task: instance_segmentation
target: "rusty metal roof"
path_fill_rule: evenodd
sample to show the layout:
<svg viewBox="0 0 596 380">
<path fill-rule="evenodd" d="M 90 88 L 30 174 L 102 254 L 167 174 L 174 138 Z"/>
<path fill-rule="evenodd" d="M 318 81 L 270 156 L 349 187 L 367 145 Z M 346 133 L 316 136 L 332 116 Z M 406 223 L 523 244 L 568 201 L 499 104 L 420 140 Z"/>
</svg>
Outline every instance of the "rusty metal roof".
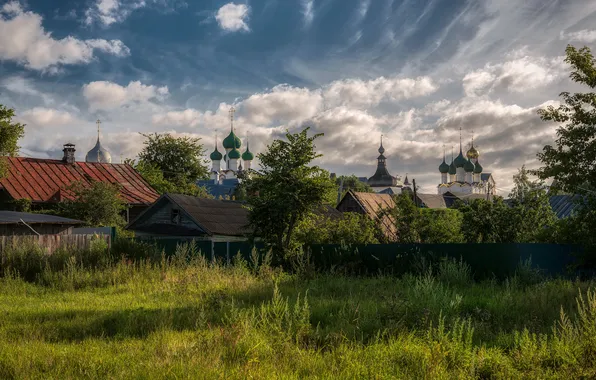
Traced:
<svg viewBox="0 0 596 380">
<path fill-rule="evenodd" d="M 121 185 L 121 195 L 127 203 L 133 205 L 150 204 L 159 198 L 159 194 L 150 186 L 136 170 L 127 164 L 92 163 L 82 162 L 77 162 L 73 164 L 68 164 L 60 160 L 19 157 L 6 157 L 9 170 L 8 175 L 0 180 L 0 188 L 4 189 L 13 199 L 22 199 L 27 198 L 34 202 L 56 202 L 73 198 L 65 189 L 74 182 L 80 181 L 85 184 L 89 184 L 93 181 L 98 181 Z"/>
<path fill-rule="evenodd" d="M 239 236 L 243 236 L 250 232 L 248 216 L 248 209 L 244 207 L 242 202 L 201 198 L 191 196 L 176 194 L 166 194 L 165 196 L 175 203 L 190 216 L 194 219 L 198 226 L 205 230 L 211 235 Z"/>
</svg>

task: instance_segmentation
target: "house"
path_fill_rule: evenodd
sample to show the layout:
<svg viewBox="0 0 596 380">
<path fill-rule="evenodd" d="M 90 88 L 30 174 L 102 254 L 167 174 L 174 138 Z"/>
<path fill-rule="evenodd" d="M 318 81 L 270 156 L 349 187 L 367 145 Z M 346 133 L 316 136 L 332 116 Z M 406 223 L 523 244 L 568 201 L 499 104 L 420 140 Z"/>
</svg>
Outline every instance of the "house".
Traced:
<svg viewBox="0 0 596 380">
<path fill-rule="evenodd" d="M 397 231 L 393 217 L 385 213 L 395 207 L 395 202 L 390 194 L 355 192 L 349 190 L 344 196 L 337 206 L 337 210 L 341 212 L 355 212 L 367 216 L 373 220 L 378 221 L 383 232 L 389 241 L 395 241 L 397 238 Z"/>
<path fill-rule="evenodd" d="M 99 181 L 119 185 L 121 198 L 125 200 L 128 206 L 126 217 L 127 221 L 133 220 L 145 209 L 159 198 L 159 194 L 152 188 L 134 168 L 127 164 L 115 164 L 107 162 L 79 162 L 74 159 L 75 148 L 74 144 L 65 144 L 63 149 L 64 155 L 61 160 L 20 157 L 5 157 L 8 167 L 8 175 L 0 180 L 0 202 L 5 204 L 15 200 L 30 199 L 33 208 L 46 208 L 64 200 L 72 199 L 72 195 L 66 189 L 76 181 L 88 185 L 93 181 Z"/>
<path fill-rule="evenodd" d="M 137 236 L 155 237 L 195 238 L 199 240 L 208 240 L 214 242 L 230 242 L 247 240 L 247 235 L 251 232 L 248 226 L 248 211 L 241 202 L 225 200 L 209 199 L 177 194 L 164 194 L 152 205 L 126 227 L 129 230 L 134 231 Z"/>
<path fill-rule="evenodd" d="M 549 197 L 549 203 L 553 211 L 556 215 L 558 219 L 565 218 L 571 216 L 576 209 L 580 206 L 581 195 L 575 195 L 565 194 L 563 195 L 555 195 Z"/>
<path fill-rule="evenodd" d="M 29 213 L 9 211 L 0 211 L 0 236 L 27 235 L 68 235 L 72 234 L 74 228 L 83 224 L 82 221 L 50 215 Z"/>
</svg>

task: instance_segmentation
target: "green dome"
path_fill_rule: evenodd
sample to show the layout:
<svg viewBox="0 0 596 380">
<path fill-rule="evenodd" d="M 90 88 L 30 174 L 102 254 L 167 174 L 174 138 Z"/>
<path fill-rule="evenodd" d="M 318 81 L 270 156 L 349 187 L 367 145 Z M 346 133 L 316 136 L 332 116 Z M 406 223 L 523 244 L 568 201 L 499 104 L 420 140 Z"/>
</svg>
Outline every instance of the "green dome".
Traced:
<svg viewBox="0 0 596 380">
<path fill-rule="evenodd" d="M 449 171 L 450 166 L 445 162 L 445 159 L 442 160 L 444 161 L 440 164 L 439 169 L 440 173 L 448 173 Z"/>
<path fill-rule="evenodd" d="M 241 157 L 240 151 L 235 148 L 233 148 L 228 154 L 228 158 L 231 159 L 240 159 Z"/>
<path fill-rule="evenodd" d="M 482 173 L 483 169 L 479 162 L 480 161 L 477 161 L 475 166 L 474 173 L 478 174 Z"/>
<path fill-rule="evenodd" d="M 473 172 L 475 168 L 474 163 L 469 159 L 465 162 L 464 166 L 464 170 L 467 172 Z"/>
<path fill-rule="evenodd" d="M 465 159 L 461 150 L 460 148 L 460 152 L 459 155 L 455 158 L 454 163 L 456 168 L 463 168 L 466 163 L 466 159 Z"/>
<path fill-rule="evenodd" d="M 242 155 L 242 160 L 247 161 L 252 161 L 254 158 L 254 156 L 252 152 L 251 152 L 247 149 Z"/>
<path fill-rule="evenodd" d="M 456 173 L 456 167 L 454 163 L 454 161 L 452 161 L 452 162 L 449 166 L 449 174 L 451 175 L 455 175 Z"/>
<path fill-rule="evenodd" d="M 210 154 L 210 159 L 213 161 L 221 161 L 223 157 L 221 153 L 216 148 L 215 151 Z"/>
<path fill-rule="evenodd" d="M 223 147 L 226 149 L 233 149 L 234 147 L 238 150 L 241 146 L 241 142 L 240 138 L 235 135 L 233 131 L 231 131 L 229 135 L 223 140 Z"/>
</svg>

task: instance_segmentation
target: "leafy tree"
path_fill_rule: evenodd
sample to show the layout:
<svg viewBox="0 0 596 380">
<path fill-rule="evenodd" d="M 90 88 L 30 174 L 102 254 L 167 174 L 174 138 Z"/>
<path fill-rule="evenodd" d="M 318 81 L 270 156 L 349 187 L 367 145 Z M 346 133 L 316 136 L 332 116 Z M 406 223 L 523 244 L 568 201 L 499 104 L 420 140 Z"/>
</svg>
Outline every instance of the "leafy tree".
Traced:
<svg viewBox="0 0 596 380">
<path fill-rule="evenodd" d="M 534 195 L 539 192 L 545 192 L 545 185 L 543 180 L 531 180 L 530 178 L 531 172 L 525 168 L 524 164 L 519 170 L 518 168 L 518 173 L 513 176 L 514 186 L 509 195 L 509 198 L 518 202 L 523 203 L 525 199 Z"/>
<path fill-rule="evenodd" d="M 297 226 L 317 208 L 329 200 L 334 201 L 334 194 L 335 186 L 328 173 L 317 166 L 311 166 L 312 161 L 321 156 L 315 152 L 315 140 L 323 134 L 317 134 L 309 138 L 307 128 L 301 132 L 294 134 L 286 133 L 287 141 L 281 140 L 276 140 L 268 147 L 267 151 L 258 155 L 261 165 L 261 170 L 255 171 L 252 177 L 244 181 L 250 209 L 249 220 L 254 230 L 255 235 L 261 237 L 269 246 L 273 248 L 275 253 L 284 255 L 290 252 L 293 237 Z"/>
<path fill-rule="evenodd" d="M 556 108 L 552 106 L 539 110 L 538 112 L 542 120 L 560 123 L 566 123 L 557 129 L 557 139 L 554 147 L 548 144 L 538 156 L 539 160 L 545 165 L 536 172 L 542 179 L 553 178 L 558 186 L 565 190 L 577 193 L 587 188 L 592 190 L 596 189 L 596 94 L 593 90 L 596 86 L 596 61 L 589 48 L 584 47 L 579 50 L 569 44 L 566 49 L 566 57 L 565 61 L 571 65 L 572 69 L 570 76 L 573 81 L 587 86 L 592 92 L 570 94 L 569 92 L 562 92 L 563 104 Z"/>
<path fill-rule="evenodd" d="M 8 108 L 0 104 L 0 156 L 15 156 L 18 152 L 19 148 L 18 144 L 18 140 L 24 136 L 24 124 L 13 122 L 12 119 L 15 116 L 14 109 Z M 0 161 L 0 177 L 5 176 L 7 170 L 6 163 L 3 158 Z"/>
<path fill-rule="evenodd" d="M 202 158 L 206 150 L 201 143 L 199 138 L 185 137 L 175 137 L 170 134 L 161 134 L 155 133 L 142 135 L 146 138 L 145 146 L 138 156 L 141 168 L 148 168 L 157 169 L 162 172 L 163 179 L 178 186 L 196 182 L 197 180 L 208 178 L 209 173 L 207 168 L 206 161 Z"/>
<path fill-rule="evenodd" d="M 420 210 L 414 203 L 409 194 L 403 193 L 398 195 L 394 199 L 396 205 L 394 209 L 388 211 L 395 222 L 398 242 L 403 243 L 418 243 L 422 241 L 418 229 L 420 214 Z"/>
<path fill-rule="evenodd" d="M 463 242 L 462 226 L 463 214 L 457 210 L 451 209 L 420 209 L 417 227 L 421 242 L 426 243 L 459 243 Z"/>
<path fill-rule="evenodd" d="M 123 213 L 126 209 L 125 201 L 120 196 L 120 192 L 118 186 L 103 182 L 95 181 L 89 187 L 80 182 L 73 183 L 67 190 L 72 193 L 73 199 L 61 203 L 58 207 L 58 214 L 67 217 L 84 221 L 88 226 L 122 226 L 126 223 L 123 217 Z"/>
<path fill-rule="evenodd" d="M 312 244 L 379 244 L 377 225 L 369 217 L 356 213 L 348 212 L 342 214 L 342 218 L 335 218 L 317 214 L 311 214 L 300 223 L 296 229 L 296 242 L 301 245 Z"/>
</svg>

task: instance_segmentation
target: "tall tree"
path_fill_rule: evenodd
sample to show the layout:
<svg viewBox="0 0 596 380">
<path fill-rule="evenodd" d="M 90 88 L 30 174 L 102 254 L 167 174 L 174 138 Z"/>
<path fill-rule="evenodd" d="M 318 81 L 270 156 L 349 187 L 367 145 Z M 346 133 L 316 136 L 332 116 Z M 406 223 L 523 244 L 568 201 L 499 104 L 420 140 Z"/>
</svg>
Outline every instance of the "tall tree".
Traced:
<svg viewBox="0 0 596 380">
<path fill-rule="evenodd" d="M 134 167 L 152 186 L 155 190 L 162 194 L 167 192 L 184 194 L 202 197 L 209 197 L 208 192 L 202 187 L 196 186 L 196 180 L 208 177 L 208 169 L 205 161 L 202 157 L 205 150 L 199 138 L 183 137 L 175 137 L 169 134 L 156 134 L 143 135 L 146 139 L 144 148 L 139 154 L 139 161 L 127 160 L 126 162 Z"/>
<path fill-rule="evenodd" d="M 203 157 L 205 149 L 200 142 L 200 138 L 185 137 L 175 137 L 168 133 L 162 134 L 155 133 L 153 134 L 142 134 L 146 139 L 143 150 L 138 155 L 140 163 L 156 168 L 163 173 L 163 178 L 168 181 L 176 184 L 185 183 L 193 183 L 200 179 L 208 178 L 208 168 Z"/>
<path fill-rule="evenodd" d="M 276 140 L 268 146 L 267 151 L 258 155 L 261 165 L 261 169 L 254 172 L 252 176 L 244 182 L 250 209 L 249 220 L 254 230 L 255 235 L 261 237 L 278 254 L 284 255 L 290 252 L 293 237 L 298 224 L 324 203 L 335 198 L 335 184 L 329 177 L 329 173 L 317 166 L 311 165 L 314 159 L 321 156 L 315 152 L 315 140 L 323 134 L 317 134 L 309 138 L 307 128 L 301 132 L 294 134 L 286 133 L 287 141 L 281 140 Z"/>
<path fill-rule="evenodd" d="M 24 136 L 24 124 L 14 122 L 12 119 L 15 115 L 14 109 L 8 108 L 0 104 L 0 156 L 13 156 L 17 154 L 19 149 L 18 140 Z M 3 158 L 0 161 L 0 177 L 6 176 L 6 163 Z"/>
<path fill-rule="evenodd" d="M 526 199 L 534 195 L 538 192 L 545 191 L 545 186 L 544 181 L 539 179 L 535 180 L 530 179 L 531 172 L 526 169 L 525 165 L 521 165 L 523 166 L 519 170 L 518 168 L 518 173 L 513 176 L 514 186 L 509 195 L 509 198 L 517 201 L 521 203 Z"/>
<path fill-rule="evenodd" d="M 552 106 L 537 111 L 543 120 L 566 124 L 557 129 L 557 139 L 554 146 L 548 145 L 538 155 L 539 160 L 544 164 L 537 172 L 541 179 L 553 178 L 562 189 L 572 192 L 582 192 L 587 189 L 596 191 L 596 94 L 593 90 L 596 86 L 596 61 L 589 48 L 585 47 L 578 50 L 573 46 L 567 45 L 565 62 L 570 64 L 572 68 L 570 78 L 577 83 L 587 86 L 592 92 L 570 94 L 569 92 L 561 92 L 563 104 L 556 108 Z"/>
<path fill-rule="evenodd" d="M 349 190 L 356 192 L 364 192 L 371 193 L 375 191 L 366 183 L 359 180 L 355 175 L 346 176 L 342 176 L 336 177 L 335 182 L 338 189 L 338 193 L 340 189 L 342 194 L 338 194 L 340 199 L 345 195 Z"/>
</svg>

